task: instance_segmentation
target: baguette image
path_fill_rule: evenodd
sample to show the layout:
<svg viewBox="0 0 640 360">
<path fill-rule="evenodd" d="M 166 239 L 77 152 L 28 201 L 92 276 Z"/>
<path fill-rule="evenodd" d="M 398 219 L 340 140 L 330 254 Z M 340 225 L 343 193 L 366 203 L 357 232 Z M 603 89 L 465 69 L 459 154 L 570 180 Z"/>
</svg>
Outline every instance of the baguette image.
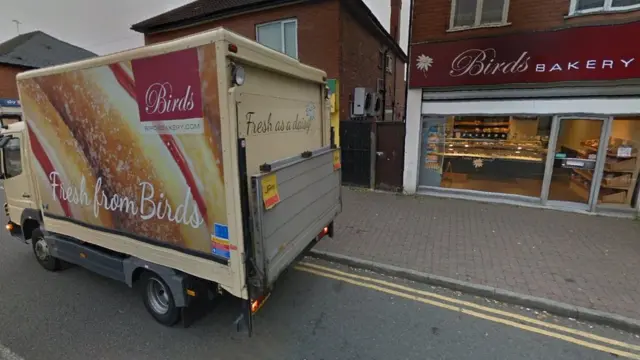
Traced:
<svg viewBox="0 0 640 360">
<path fill-rule="evenodd" d="M 203 134 L 189 134 L 181 135 L 161 134 L 155 135 L 160 138 L 171 157 L 177 165 L 186 185 L 191 189 L 195 200 L 199 206 L 209 229 L 216 223 L 226 224 L 226 208 L 224 180 L 222 172 L 218 170 L 222 165 L 222 158 L 216 158 L 214 150 L 210 144 L 219 144 L 221 135 L 219 131 L 215 133 L 205 117 Z M 129 67 L 123 63 L 111 65 L 110 68 L 117 81 L 130 98 L 135 101 L 136 97 L 133 73 Z M 149 138 L 154 139 L 153 135 L 145 135 L 145 139 Z M 217 92 L 217 86 L 211 90 Z M 220 121 L 218 115 L 217 119 L 218 125 Z"/>
<path fill-rule="evenodd" d="M 161 137 L 140 133 L 137 104 L 115 78 L 108 66 L 48 76 L 35 80 L 66 124 L 85 155 L 97 178 L 103 179 L 102 188 L 108 200 L 116 195 L 138 200 L 141 196 L 141 183 L 145 182 L 153 186 L 153 204 L 168 204 L 174 210 L 187 199 L 190 203 L 185 210 L 189 214 L 200 211 L 203 205 L 197 204 L 198 211 L 193 209 L 199 191 L 187 185 L 177 163 L 172 160 L 172 155 Z M 189 249 L 210 253 L 210 228 L 204 224 L 196 228 L 153 216 L 145 220 L 141 218 L 142 208 L 139 215 L 113 210 L 114 227 L 123 231 L 159 240 Z"/>
<path fill-rule="evenodd" d="M 217 72 L 215 65 L 215 45 L 208 45 L 199 49 L 200 53 L 205 49 L 209 49 L 206 60 L 199 56 L 202 84 L 204 123 L 203 135 L 186 134 L 182 135 L 171 135 L 165 134 L 159 135 L 178 164 L 187 184 L 193 189 L 197 189 L 199 195 L 195 198 L 200 198 L 204 209 L 201 213 L 206 215 L 207 224 L 211 227 L 215 223 L 226 223 L 226 209 L 223 172 L 222 152 L 218 95 Z M 133 74 L 129 66 L 122 64 L 115 64 L 109 67 L 124 90 L 134 99 L 136 98 Z M 202 61 L 206 61 L 209 71 L 202 73 Z"/>
<path fill-rule="evenodd" d="M 219 100 L 218 79 L 216 49 L 214 44 L 202 46 L 198 49 L 199 69 L 202 87 L 203 112 L 205 120 L 205 133 L 208 144 L 216 160 L 216 164 L 221 177 L 223 177 L 224 173 L 222 158 L 222 145 L 221 141 L 222 135 L 221 122 L 219 108 L 220 105 Z"/>
<path fill-rule="evenodd" d="M 84 175 L 87 200 L 94 195 L 96 179 L 92 170 L 78 143 L 71 135 L 69 129 L 35 82 L 31 78 L 20 82 L 21 97 L 24 111 L 24 115 L 28 125 L 29 137 L 39 170 L 36 172 L 39 188 L 47 191 L 42 193 L 43 203 L 47 205 L 47 212 L 62 214 L 94 225 L 113 226 L 111 214 L 103 208 L 99 209 L 97 218 L 92 208 L 66 200 L 58 187 L 55 198 L 53 193 L 54 189 L 51 184 L 51 173 L 55 171 L 59 174 L 58 179 L 64 188 L 70 184 L 77 188 L 81 187 L 81 180 Z M 64 163 L 60 161 L 64 158 Z"/>
<path fill-rule="evenodd" d="M 198 207 L 205 220 L 208 219 L 208 212 L 203 191 L 204 187 L 202 183 L 196 176 L 190 165 L 190 159 L 186 155 L 176 136 L 169 134 L 158 134 L 154 135 L 146 135 L 145 139 L 151 138 L 153 140 L 158 140 L 154 137 L 158 137 L 163 144 L 164 148 L 158 150 L 168 152 L 168 158 L 172 158 L 178 167 L 178 173 L 183 177 L 186 184 L 191 190 L 194 200 L 198 205 Z M 130 65 L 120 64 L 114 64 L 110 66 L 111 74 L 115 79 L 128 98 L 137 104 L 136 99 L 135 84 L 132 71 L 130 71 Z M 197 141 L 198 136 L 191 135 L 189 139 L 192 142 Z M 138 111 L 137 106 L 135 111 Z"/>
<path fill-rule="evenodd" d="M 192 160 L 194 165 L 194 170 L 199 178 L 206 184 L 214 184 L 207 190 L 212 193 L 206 197 L 209 201 L 207 205 L 211 212 L 209 222 L 219 222 L 227 217 L 226 202 L 218 200 L 225 198 L 222 134 L 220 111 L 216 49 L 214 43 L 198 48 L 199 70 L 202 87 L 202 94 L 205 136 L 197 140 L 207 142 L 203 144 L 191 142 L 189 135 L 179 135 L 178 137 L 186 152 Z M 215 169 L 211 169 L 211 164 L 216 164 Z"/>
</svg>

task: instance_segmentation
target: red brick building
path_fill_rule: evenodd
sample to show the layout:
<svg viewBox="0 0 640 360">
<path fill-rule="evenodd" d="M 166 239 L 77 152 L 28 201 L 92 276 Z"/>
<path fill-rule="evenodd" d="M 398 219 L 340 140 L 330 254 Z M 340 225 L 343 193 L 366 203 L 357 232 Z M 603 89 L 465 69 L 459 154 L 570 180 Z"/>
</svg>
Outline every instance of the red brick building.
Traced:
<svg viewBox="0 0 640 360">
<path fill-rule="evenodd" d="M 296 58 L 305 63 L 326 71 L 329 79 L 339 79 L 339 95 L 340 120 L 347 120 L 351 117 L 350 104 L 353 99 L 354 87 L 364 87 L 386 93 L 384 106 L 387 110 L 387 119 L 401 120 L 404 114 L 405 92 L 404 67 L 407 57 L 398 45 L 401 0 L 392 0 L 391 23 L 392 35 L 386 31 L 362 0 L 271 0 L 235 0 L 219 1 L 199 0 L 133 25 L 132 29 L 145 34 L 145 43 L 150 44 L 169 40 L 222 26 Z"/>
<path fill-rule="evenodd" d="M 638 197 L 640 162 L 640 49 L 632 43 L 640 33 L 640 0 L 413 0 L 411 16 L 404 182 L 404 191 L 496 201 L 503 201 L 580 211 L 631 215 L 640 213 Z"/>
<path fill-rule="evenodd" d="M 40 31 L 33 31 L 15 37 L 0 44 L 0 121 L 5 124 L 16 120 L 21 114 L 19 105 L 16 81 L 16 75 L 21 72 L 33 69 L 65 63 L 95 56 L 95 54 L 86 50 L 62 41 Z"/>
</svg>

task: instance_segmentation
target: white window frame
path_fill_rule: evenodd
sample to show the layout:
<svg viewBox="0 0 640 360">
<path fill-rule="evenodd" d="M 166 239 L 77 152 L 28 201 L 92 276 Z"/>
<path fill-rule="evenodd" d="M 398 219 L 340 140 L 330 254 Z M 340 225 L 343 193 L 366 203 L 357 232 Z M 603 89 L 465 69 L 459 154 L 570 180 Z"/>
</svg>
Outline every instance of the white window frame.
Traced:
<svg viewBox="0 0 640 360">
<path fill-rule="evenodd" d="M 458 0 L 452 0 L 449 29 L 453 31 L 470 29 L 490 27 L 497 27 L 509 25 L 507 21 L 508 17 L 509 7 L 510 0 L 503 0 L 504 4 L 502 18 L 500 22 L 488 23 L 481 23 L 482 11 L 484 0 L 476 0 L 476 5 L 475 20 L 473 25 L 459 26 L 455 26 L 455 18 L 456 8 Z"/>
<path fill-rule="evenodd" d="M 640 4 L 625 6 L 614 7 L 612 4 L 613 0 L 604 0 L 604 6 L 596 8 L 581 10 L 576 10 L 578 0 L 571 0 L 569 14 L 572 15 L 586 14 L 590 13 L 605 12 L 614 12 L 631 10 L 636 9 L 640 9 Z"/>
<path fill-rule="evenodd" d="M 257 24 L 255 27 L 256 41 L 259 42 L 259 28 L 264 26 L 276 24 L 277 23 L 281 25 L 281 41 L 282 47 L 280 50 L 281 53 L 288 55 L 285 51 L 285 36 L 284 25 L 288 23 L 294 23 L 296 31 L 295 34 L 295 59 L 299 59 L 298 48 L 298 23 L 296 18 L 291 19 L 287 19 L 279 20 Z"/>
</svg>

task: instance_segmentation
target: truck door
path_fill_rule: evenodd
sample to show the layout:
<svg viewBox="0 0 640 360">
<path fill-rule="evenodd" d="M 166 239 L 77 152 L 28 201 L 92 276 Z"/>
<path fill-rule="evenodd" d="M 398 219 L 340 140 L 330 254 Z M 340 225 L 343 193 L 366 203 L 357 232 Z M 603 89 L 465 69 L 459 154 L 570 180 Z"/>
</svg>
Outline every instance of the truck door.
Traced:
<svg viewBox="0 0 640 360">
<path fill-rule="evenodd" d="M 22 214 L 25 209 L 35 209 L 36 207 L 34 195 L 30 185 L 31 184 L 25 164 L 25 155 L 22 150 L 25 145 L 25 139 L 22 133 L 13 133 L 4 135 L 9 138 L 7 141 L 3 139 L 4 146 L 2 148 L 2 170 L 4 177 L 5 200 L 8 207 L 9 220 L 20 225 Z"/>
</svg>

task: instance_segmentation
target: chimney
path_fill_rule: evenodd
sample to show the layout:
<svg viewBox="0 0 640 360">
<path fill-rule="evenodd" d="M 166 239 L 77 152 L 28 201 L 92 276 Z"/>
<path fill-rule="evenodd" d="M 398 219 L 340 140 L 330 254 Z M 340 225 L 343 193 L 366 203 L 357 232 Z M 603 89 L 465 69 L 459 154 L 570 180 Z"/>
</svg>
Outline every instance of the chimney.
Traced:
<svg viewBox="0 0 640 360">
<path fill-rule="evenodd" d="M 399 44 L 400 36 L 400 26 L 401 16 L 402 0 L 390 0 L 391 5 L 390 24 L 390 33 L 394 40 Z"/>
</svg>

